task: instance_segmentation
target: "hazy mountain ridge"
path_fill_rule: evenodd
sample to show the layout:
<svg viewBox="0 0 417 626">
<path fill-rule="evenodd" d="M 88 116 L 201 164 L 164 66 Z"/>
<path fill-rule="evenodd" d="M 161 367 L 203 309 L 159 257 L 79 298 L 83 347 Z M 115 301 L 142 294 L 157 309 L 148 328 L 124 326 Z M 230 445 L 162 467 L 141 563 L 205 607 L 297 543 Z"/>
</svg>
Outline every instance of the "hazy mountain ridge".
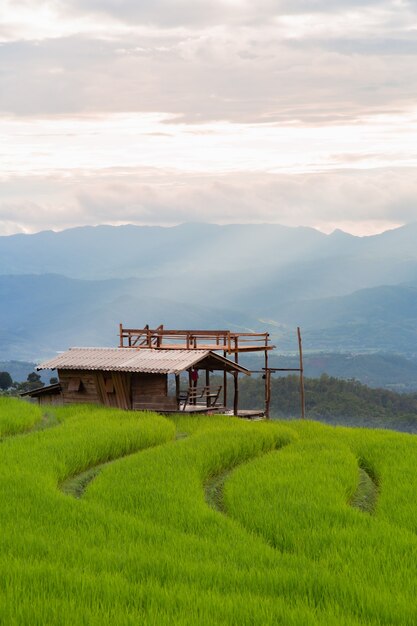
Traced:
<svg viewBox="0 0 417 626">
<path fill-rule="evenodd" d="M 273 224 L 218 225 L 199 223 L 189 223 L 173 227 L 145 226 L 126 225 L 122 226 L 84 226 L 57 232 L 45 231 L 34 234 L 20 234 L 0 237 L 0 265 L 2 274 L 17 273 L 47 273 L 53 271 L 76 278 L 110 278 L 109 271 L 141 270 L 133 264 L 140 260 L 148 266 L 153 265 L 161 266 L 167 260 L 196 260 L 196 254 L 216 250 L 221 258 L 252 263 L 254 251 L 259 253 L 258 245 L 262 245 L 262 257 L 258 260 L 263 264 L 272 260 L 284 266 L 300 258 L 324 258 L 364 254 L 385 257 L 393 245 L 400 254 L 395 256 L 417 258 L 413 242 L 417 234 L 417 224 L 412 224 L 374 236 L 361 238 L 339 231 L 327 235 L 308 227 L 290 227 Z M 109 259 L 109 255 L 118 252 L 116 256 Z M 216 266 L 216 258 L 212 259 Z"/>
<path fill-rule="evenodd" d="M 115 227 L 111 226 L 81 227 L 58 232 L 46 231 L 31 235 L 14 235 L 0 238 L 0 270 L 2 274 L 49 273 L 53 272 L 74 278 L 101 279 L 147 276 L 148 272 L 159 275 L 188 271 L 209 257 L 213 269 L 224 267 L 224 261 L 228 261 L 229 269 L 238 270 L 254 261 L 254 253 L 260 254 L 255 245 L 262 245 L 262 265 L 276 259 L 275 245 L 279 245 L 287 258 L 297 258 L 303 249 L 312 253 L 319 249 L 326 236 L 313 229 L 304 228 L 300 229 L 272 225 L 235 225 L 221 226 L 206 224 L 184 224 L 173 228 L 128 225 Z"/>
<path fill-rule="evenodd" d="M 302 325 L 305 351 L 347 352 L 390 351 L 412 356 L 417 352 L 417 225 L 413 224 L 372 237 L 360 238 L 340 232 L 327 235 L 310 228 L 294 228 L 272 225 L 230 225 L 187 224 L 172 228 L 125 226 L 82 227 L 65 231 L 0 237 L 0 356 L 4 359 L 37 359 L 72 345 L 116 345 L 118 322 L 140 327 L 146 323 L 188 327 L 268 329 L 280 350 L 294 350 L 294 328 Z"/>
<path fill-rule="evenodd" d="M 140 281 L 136 279 L 97 281 L 83 281 L 55 275 L 0 276 L 0 301 L 4 303 L 0 310 L 0 359 L 35 360 L 50 356 L 57 351 L 76 345 L 118 346 L 118 322 L 133 327 L 149 324 L 158 325 L 167 318 L 173 326 L 220 328 L 256 328 L 258 322 L 236 311 L 175 301 L 156 295 L 145 295 Z"/>
<path fill-rule="evenodd" d="M 377 236 L 361 238 L 338 232 L 328 235 L 310 228 L 294 228 L 268 224 L 219 226 L 207 224 L 186 224 L 170 228 L 128 225 L 116 227 L 112 226 L 80 227 L 56 233 L 48 231 L 30 235 L 16 235 L 0 238 L 0 274 L 35 274 L 56 273 L 72 278 L 95 280 L 129 278 L 134 277 L 149 281 L 159 280 L 162 294 L 167 297 L 174 281 L 176 291 L 185 278 L 194 278 L 187 286 L 189 296 L 202 298 L 205 283 L 216 290 L 213 296 L 226 297 L 229 290 L 252 289 L 263 305 L 264 295 L 269 285 L 273 287 L 266 295 L 269 300 L 277 290 L 288 295 L 291 300 L 349 294 L 358 289 L 417 280 L 417 250 L 414 244 L 417 237 L 417 225 L 413 224 Z"/>
</svg>

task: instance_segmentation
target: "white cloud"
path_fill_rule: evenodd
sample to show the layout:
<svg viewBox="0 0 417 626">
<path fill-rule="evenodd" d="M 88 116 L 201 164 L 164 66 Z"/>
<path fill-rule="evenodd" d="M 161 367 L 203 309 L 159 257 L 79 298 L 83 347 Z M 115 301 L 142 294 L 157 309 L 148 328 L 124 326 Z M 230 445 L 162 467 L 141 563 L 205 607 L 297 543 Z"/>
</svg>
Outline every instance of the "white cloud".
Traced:
<svg viewBox="0 0 417 626">
<path fill-rule="evenodd" d="M 369 115 L 356 123 L 303 125 L 297 124 L 250 124 L 219 122 L 193 124 L 180 123 L 167 114 L 120 114 L 49 119 L 17 118 L 0 119 L 0 167 L 2 172 L 12 174 L 36 172 L 42 174 L 65 172 L 71 176 L 76 171 L 142 167 L 176 171 L 220 174 L 232 171 L 272 171 L 278 173 L 317 172 L 352 167 L 356 169 L 391 167 L 417 166 L 417 109 L 404 114 Z"/>
<path fill-rule="evenodd" d="M 125 111 L 148 112 L 163 111 L 181 116 L 185 121 L 214 120 L 248 121 L 295 120 L 307 123 L 321 121 L 354 120 L 372 111 L 401 110 L 414 105 L 417 88 L 414 50 L 410 43 L 401 51 L 395 46 L 395 54 L 361 51 L 365 44 L 359 40 L 356 53 L 341 50 L 341 43 L 303 40 L 296 44 L 274 36 L 274 31 L 266 29 L 256 35 L 251 31 L 217 31 L 185 37 L 179 35 L 126 37 L 121 41 L 107 41 L 78 37 L 32 42 L 17 42 L 5 44 L 0 48 L 3 68 L 0 83 L 0 111 L 22 115 L 46 115 L 120 112 Z"/>
<path fill-rule="evenodd" d="M 255 3 L 248 0 L 98 0 L 46 1 L 2 0 L 0 20 L 0 163 L 3 178 L 0 205 L 3 232 L 104 221 L 128 221 L 174 223 L 196 218 L 209 221 L 267 221 L 311 224 L 327 230 L 338 224 L 365 230 L 416 219 L 413 201 L 417 137 L 417 123 L 414 109 L 417 80 L 415 65 L 417 18 L 416 3 L 404 0 L 261 0 Z"/>
<path fill-rule="evenodd" d="M 131 0 L 66 0 L 60 4 L 67 11 L 110 15 L 118 20 L 169 27 L 206 27 L 224 24 L 238 25 L 243 24 L 248 25 L 269 23 L 273 20 L 287 15 L 320 15 L 322 20 L 326 14 L 335 15 L 342 13 L 365 13 L 369 11 L 378 11 L 407 10 L 408 3 L 391 0 L 369 0 L 365 2 L 358 0 L 303 0 L 259 0 L 255 3 L 249 0 L 194 0 Z"/>
</svg>

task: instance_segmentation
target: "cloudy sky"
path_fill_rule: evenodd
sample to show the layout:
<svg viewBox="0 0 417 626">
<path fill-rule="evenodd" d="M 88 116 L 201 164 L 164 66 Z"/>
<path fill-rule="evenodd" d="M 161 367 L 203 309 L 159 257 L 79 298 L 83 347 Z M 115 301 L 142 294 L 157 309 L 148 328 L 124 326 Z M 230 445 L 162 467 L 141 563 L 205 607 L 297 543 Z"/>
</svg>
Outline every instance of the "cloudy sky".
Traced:
<svg viewBox="0 0 417 626">
<path fill-rule="evenodd" d="M 338 227 L 356 234 L 369 234 L 417 219 L 417 1 L 411 0 L 0 0 L 0 235 L 100 223 L 175 224 L 187 221 L 226 222 L 264 222 L 312 226 L 328 232 Z"/>
</svg>

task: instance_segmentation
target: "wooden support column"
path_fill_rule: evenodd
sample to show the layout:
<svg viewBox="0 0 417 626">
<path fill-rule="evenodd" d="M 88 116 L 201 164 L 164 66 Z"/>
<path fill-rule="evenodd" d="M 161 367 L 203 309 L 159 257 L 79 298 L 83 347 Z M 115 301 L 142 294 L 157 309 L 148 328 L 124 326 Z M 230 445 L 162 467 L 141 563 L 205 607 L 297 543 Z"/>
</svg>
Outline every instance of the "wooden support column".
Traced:
<svg viewBox="0 0 417 626">
<path fill-rule="evenodd" d="M 180 387 L 180 376 L 179 374 L 175 374 L 175 381 L 176 397 L 177 407 L 179 410 L 179 405 Z"/>
<path fill-rule="evenodd" d="M 226 369 L 224 369 L 223 380 L 223 404 L 226 409 L 227 406 L 227 374 Z M 227 354 L 225 350 L 223 353 L 224 358 L 227 358 Z"/>
<path fill-rule="evenodd" d="M 210 400 L 209 396 L 210 390 L 210 371 L 207 369 L 206 368 L 205 375 L 205 384 L 207 389 L 206 406 L 209 407 L 210 405 Z"/>
<path fill-rule="evenodd" d="M 234 381 L 234 398 L 233 413 L 236 417 L 238 414 L 239 395 L 238 382 L 238 373 L 234 371 L 233 375 Z"/>
<path fill-rule="evenodd" d="M 268 420 L 270 416 L 270 386 L 271 374 L 268 367 L 268 350 L 265 350 L 265 365 L 264 369 L 265 373 L 265 416 Z"/>
<path fill-rule="evenodd" d="M 270 409 L 271 391 L 271 378 L 272 374 L 270 370 L 268 370 L 268 412 L 267 419 L 271 418 L 270 417 Z"/>
<path fill-rule="evenodd" d="M 157 330 L 157 334 L 156 345 L 159 349 L 160 348 L 162 344 L 162 335 L 164 327 L 162 323 L 156 330 Z"/>
<path fill-rule="evenodd" d="M 305 394 L 304 385 L 303 364 L 303 360 L 302 343 L 300 327 L 297 327 L 297 331 L 299 350 L 299 361 L 300 369 L 299 367 L 300 375 L 300 394 L 301 414 L 301 418 L 304 419 L 305 417 Z"/>
<path fill-rule="evenodd" d="M 238 375 L 238 371 L 234 372 L 234 404 L 233 413 L 236 417 L 238 414 L 239 398 Z M 238 339 L 236 338 L 234 339 L 235 355 L 235 363 L 238 363 Z"/>
<path fill-rule="evenodd" d="M 121 322 L 119 325 L 119 345 L 122 349 L 123 345 L 123 326 Z"/>
<path fill-rule="evenodd" d="M 189 390 L 193 389 L 194 385 L 192 378 L 191 371 L 191 369 L 189 369 L 188 372 L 188 384 Z M 194 400 L 192 397 L 191 400 L 190 399 L 189 404 L 194 404 Z"/>
</svg>

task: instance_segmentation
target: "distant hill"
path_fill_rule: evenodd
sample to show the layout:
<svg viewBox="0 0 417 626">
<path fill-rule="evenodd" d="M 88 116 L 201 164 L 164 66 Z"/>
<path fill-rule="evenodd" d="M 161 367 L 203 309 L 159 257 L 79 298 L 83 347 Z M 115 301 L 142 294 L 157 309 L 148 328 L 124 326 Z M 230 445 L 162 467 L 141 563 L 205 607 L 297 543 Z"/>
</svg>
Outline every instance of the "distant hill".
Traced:
<svg viewBox="0 0 417 626">
<path fill-rule="evenodd" d="M 34 371 L 36 366 L 35 363 L 29 362 L 16 361 L 10 360 L 12 361 L 0 361 L 0 371 L 5 371 L 9 373 L 13 381 L 20 382 L 26 381 L 28 374 Z M 45 378 L 45 382 L 49 379 Z"/>
<path fill-rule="evenodd" d="M 36 274 L 55 273 L 73 278 L 91 280 L 106 279 L 140 278 L 149 290 L 156 289 L 162 297 L 185 301 L 184 295 L 206 304 L 206 298 L 233 299 L 233 305 L 251 307 L 250 312 L 258 314 L 278 307 L 287 302 L 349 294 L 359 289 L 417 280 L 417 223 L 376 236 L 361 238 L 337 232 L 329 236 L 310 228 L 293 228 L 269 224 L 236 225 L 185 224 L 170 228 L 138 226 L 104 226 L 75 228 L 56 233 L 48 231 L 32 235 L 16 235 L 0 238 L 0 273 L 5 274 Z"/>
<path fill-rule="evenodd" d="M 417 223 L 371 237 L 358 238 L 339 231 L 326 235 L 310 228 L 292 228 L 275 225 L 230 225 L 186 224 L 176 227 L 105 226 L 76 228 L 57 233 L 51 232 L 0 237 L 0 358 L 29 360 L 41 358 L 71 345 L 116 345 L 118 322 L 136 326 L 164 323 L 169 326 L 268 330 L 280 351 L 287 352 L 295 349 L 294 330 L 300 324 L 306 352 L 351 353 L 389 352 L 413 358 L 417 353 Z"/>
<path fill-rule="evenodd" d="M 168 319 L 173 326 L 243 329 L 256 326 L 256 321 L 236 311 L 179 302 L 156 296 L 146 295 L 139 280 L 82 281 L 56 275 L 26 276 L 0 276 L 0 301 L 5 304 L 0 308 L 0 359 L 5 360 L 32 360 L 39 361 L 71 346 L 113 346 L 118 345 L 118 326 L 121 321 L 127 326 L 135 327 L 149 323 L 155 326 Z"/>
<path fill-rule="evenodd" d="M 406 358 L 400 355 L 391 353 L 360 353 L 318 352 L 304 354 L 304 372 L 306 377 L 317 378 L 324 374 L 341 379 L 358 381 L 372 388 L 385 388 L 397 392 L 417 392 L 417 358 Z M 294 368 L 299 366 L 298 355 L 271 353 L 269 360 L 270 366 L 280 368 Z M 262 359 L 253 355 L 252 357 L 240 358 L 244 365 L 253 370 L 259 370 L 263 365 Z M 288 372 L 274 373 L 274 378 L 287 376 Z"/>
<path fill-rule="evenodd" d="M 361 352 L 370 351 L 398 352 L 411 356 L 417 356 L 417 287 L 410 285 L 394 285 L 361 290 L 347 296 L 304 301 L 303 303 L 292 303 L 281 308 L 280 315 L 280 322 L 288 326 L 294 318 L 304 329 L 305 346 L 312 350 Z"/>
</svg>

